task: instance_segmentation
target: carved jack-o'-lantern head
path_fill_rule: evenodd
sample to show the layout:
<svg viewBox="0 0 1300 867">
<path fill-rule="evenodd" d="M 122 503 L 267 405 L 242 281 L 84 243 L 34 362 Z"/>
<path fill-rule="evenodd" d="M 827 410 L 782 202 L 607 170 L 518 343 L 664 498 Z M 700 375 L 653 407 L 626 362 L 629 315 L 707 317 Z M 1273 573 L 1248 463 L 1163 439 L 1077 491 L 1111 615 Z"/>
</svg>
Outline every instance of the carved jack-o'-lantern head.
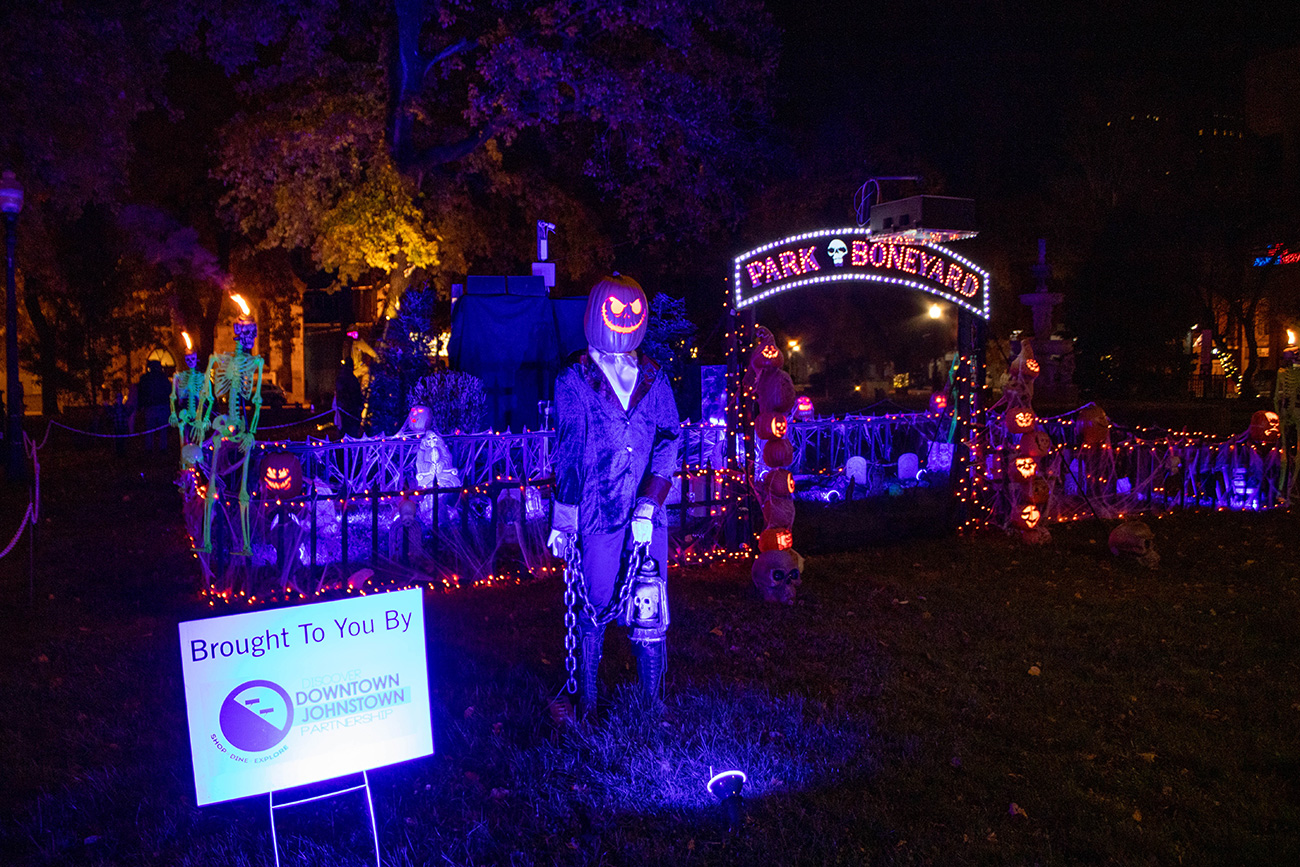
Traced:
<svg viewBox="0 0 1300 867">
<path fill-rule="evenodd" d="M 777 368 L 782 367 L 784 363 L 783 353 L 775 343 L 758 343 L 755 347 L 750 359 L 751 367 L 758 370 Z"/>
<path fill-rule="evenodd" d="M 302 491 L 301 463 L 298 457 L 290 453 L 278 453 L 270 455 L 263 460 L 261 472 L 261 485 L 265 497 L 282 500 L 296 498 Z"/>
<path fill-rule="evenodd" d="M 1028 503 L 1021 506 L 1016 515 L 1016 523 L 1023 529 L 1027 529 L 1031 530 L 1037 527 L 1041 519 L 1041 512 L 1038 505 L 1033 503 Z"/>
<path fill-rule="evenodd" d="M 1037 471 L 1037 459 L 1029 455 L 1024 457 L 1016 457 L 1014 460 L 1015 469 L 1022 479 L 1027 479 L 1033 477 Z"/>
<path fill-rule="evenodd" d="M 770 412 L 760 414 L 756 422 L 755 431 L 757 436 L 764 439 L 778 439 L 787 436 L 788 424 L 785 414 Z"/>
<path fill-rule="evenodd" d="M 631 352 L 639 346 L 645 334 L 648 320 L 648 303 L 644 292 L 639 284 L 631 278 L 615 274 L 598 282 L 590 292 L 584 321 L 584 332 L 590 347 L 603 352 Z"/>
<path fill-rule="evenodd" d="M 1280 420 L 1278 414 L 1271 411 L 1261 410 L 1253 413 L 1249 428 L 1248 435 L 1251 442 L 1268 445 L 1276 444 L 1280 438 Z"/>
<path fill-rule="evenodd" d="M 787 528 L 767 528 L 760 533 L 758 543 L 760 552 L 779 550 L 786 550 L 792 547 L 793 539 L 791 530 Z"/>
<path fill-rule="evenodd" d="M 764 480 L 767 490 L 773 496 L 783 498 L 791 498 L 796 490 L 796 480 L 788 469 L 773 469 L 767 475 Z"/>
<path fill-rule="evenodd" d="M 1021 406 L 1009 408 L 1004 415 L 1004 422 L 1006 429 L 1009 433 L 1025 433 L 1034 429 L 1036 422 L 1035 414 L 1031 408 Z"/>
</svg>

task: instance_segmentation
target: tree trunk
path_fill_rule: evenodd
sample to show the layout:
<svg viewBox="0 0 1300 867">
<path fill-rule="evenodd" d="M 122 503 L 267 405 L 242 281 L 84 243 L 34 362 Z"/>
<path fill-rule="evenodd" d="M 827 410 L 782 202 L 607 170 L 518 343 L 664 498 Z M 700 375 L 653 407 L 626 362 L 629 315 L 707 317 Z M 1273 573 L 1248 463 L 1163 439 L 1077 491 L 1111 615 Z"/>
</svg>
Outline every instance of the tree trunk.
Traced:
<svg viewBox="0 0 1300 867">
<path fill-rule="evenodd" d="M 59 410 L 58 403 L 58 391 L 57 338 L 53 327 L 45 316 L 40 304 L 40 291 L 39 282 L 30 275 L 25 275 L 23 288 L 24 304 L 37 335 L 37 376 L 41 383 L 42 393 L 42 413 L 47 416 L 57 415 Z"/>
</svg>

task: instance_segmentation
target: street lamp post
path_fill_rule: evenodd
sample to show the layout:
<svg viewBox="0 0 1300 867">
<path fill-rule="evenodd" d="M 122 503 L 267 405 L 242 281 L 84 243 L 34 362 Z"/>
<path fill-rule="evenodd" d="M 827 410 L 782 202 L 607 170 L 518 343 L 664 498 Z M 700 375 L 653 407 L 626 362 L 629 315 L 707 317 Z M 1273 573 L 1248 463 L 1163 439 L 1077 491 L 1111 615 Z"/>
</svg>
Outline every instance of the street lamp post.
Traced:
<svg viewBox="0 0 1300 867">
<path fill-rule="evenodd" d="M 6 367 L 7 376 L 6 397 L 7 421 L 6 427 L 7 475 L 11 481 L 23 481 L 26 476 L 22 445 L 22 417 L 24 410 L 23 391 L 19 376 L 17 329 L 17 307 L 15 269 L 17 218 L 23 206 L 23 188 L 12 171 L 6 170 L 0 178 L 0 211 L 3 215 L 6 232 Z"/>
</svg>

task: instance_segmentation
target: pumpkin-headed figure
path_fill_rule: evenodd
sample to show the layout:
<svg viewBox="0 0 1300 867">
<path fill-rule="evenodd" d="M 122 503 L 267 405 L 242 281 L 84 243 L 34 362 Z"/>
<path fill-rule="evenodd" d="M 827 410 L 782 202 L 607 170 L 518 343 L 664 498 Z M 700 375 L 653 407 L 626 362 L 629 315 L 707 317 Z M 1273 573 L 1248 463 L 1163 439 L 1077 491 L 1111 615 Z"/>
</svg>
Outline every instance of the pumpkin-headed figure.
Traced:
<svg viewBox="0 0 1300 867">
<path fill-rule="evenodd" d="M 648 319 L 648 302 L 640 285 L 633 279 L 616 273 L 599 281 L 590 292 L 584 321 L 584 332 L 590 348 L 609 353 L 625 353 L 635 351 L 645 336 Z"/>
</svg>

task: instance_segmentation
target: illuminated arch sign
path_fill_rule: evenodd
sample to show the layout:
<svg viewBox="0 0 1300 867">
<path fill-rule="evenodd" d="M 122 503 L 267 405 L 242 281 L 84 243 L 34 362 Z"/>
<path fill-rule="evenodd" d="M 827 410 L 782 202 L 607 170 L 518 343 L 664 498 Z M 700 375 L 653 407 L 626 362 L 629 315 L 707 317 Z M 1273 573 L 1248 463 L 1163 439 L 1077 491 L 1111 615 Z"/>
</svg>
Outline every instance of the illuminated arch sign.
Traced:
<svg viewBox="0 0 1300 867">
<path fill-rule="evenodd" d="M 868 281 L 916 289 L 943 298 L 986 320 L 989 316 L 989 274 L 970 261 L 937 244 L 889 235 L 873 235 L 868 228 L 846 228 L 805 233 L 769 243 L 734 258 L 734 302 L 737 310 L 780 293 L 805 286 L 836 281 Z"/>
</svg>

